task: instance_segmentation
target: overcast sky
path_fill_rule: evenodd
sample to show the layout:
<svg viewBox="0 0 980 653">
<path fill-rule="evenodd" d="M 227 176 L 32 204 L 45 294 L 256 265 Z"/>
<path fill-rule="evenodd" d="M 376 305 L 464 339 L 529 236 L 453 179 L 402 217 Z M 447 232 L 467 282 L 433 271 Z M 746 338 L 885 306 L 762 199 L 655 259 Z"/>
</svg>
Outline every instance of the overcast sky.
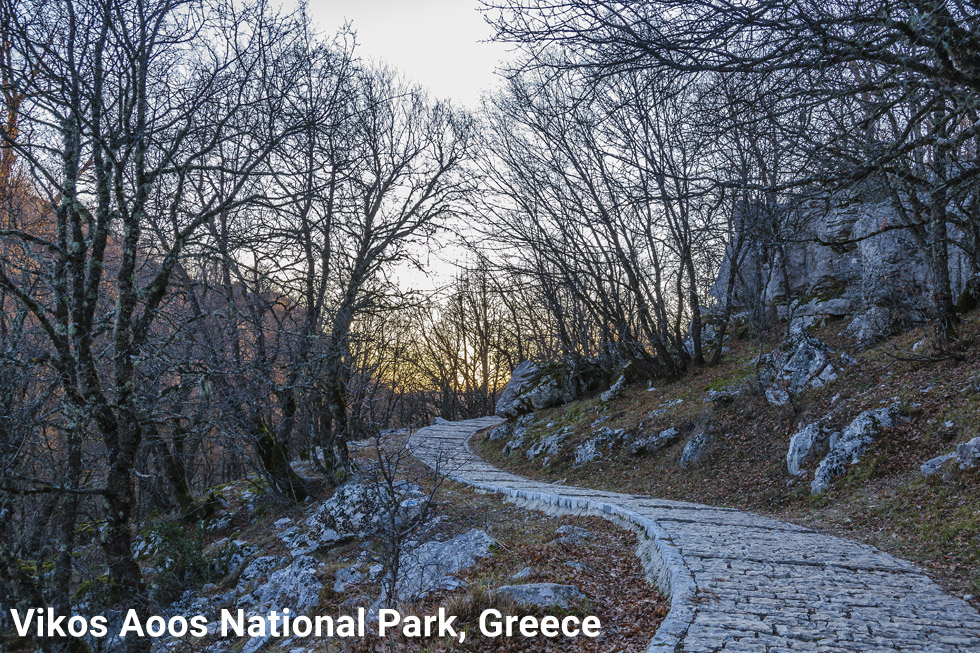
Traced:
<svg viewBox="0 0 980 653">
<path fill-rule="evenodd" d="M 471 109 L 478 108 L 480 93 L 498 83 L 494 71 L 500 60 L 506 58 L 507 46 L 488 42 L 493 32 L 478 11 L 479 0 L 309 0 L 309 14 L 323 33 L 332 33 L 349 19 L 356 31 L 362 57 L 386 62 L 405 73 L 407 77 L 428 88 L 435 97 L 452 99 Z"/>
</svg>

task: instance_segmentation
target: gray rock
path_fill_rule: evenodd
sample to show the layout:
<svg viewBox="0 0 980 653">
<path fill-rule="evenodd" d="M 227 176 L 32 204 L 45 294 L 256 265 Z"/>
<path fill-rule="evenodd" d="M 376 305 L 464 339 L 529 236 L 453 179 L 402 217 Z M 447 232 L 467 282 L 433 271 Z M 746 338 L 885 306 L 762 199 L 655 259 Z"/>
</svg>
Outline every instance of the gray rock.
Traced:
<svg viewBox="0 0 980 653">
<path fill-rule="evenodd" d="M 505 456 L 509 456 L 515 451 L 522 450 L 525 444 L 529 429 L 534 421 L 533 413 L 522 416 L 518 420 L 509 422 L 509 439 L 504 446 L 502 452 Z"/>
<path fill-rule="evenodd" d="M 346 591 L 349 586 L 357 584 L 364 580 L 365 575 L 354 567 L 338 569 L 334 576 L 334 583 L 333 588 L 334 592 L 341 593 Z"/>
<path fill-rule="evenodd" d="M 572 585 L 564 585 L 552 583 L 534 583 L 521 585 L 510 585 L 497 588 L 497 594 L 518 604 L 526 606 L 568 608 L 585 599 L 585 595 L 576 587 Z"/>
<path fill-rule="evenodd" d="M 551 458 L 557 454 L 570 429 L 566 428 L 542 438 L 527 449 L 526 455 L 529 460 L 533 460 L 539 456 L 543 456 L 542 464 L 547 465 Z"/>
<path fill-rule="evenodd" d="M 853 319 L 841 334 L 849 336 L 861 347 L 867 347 L 893 334 L 896 322 L 892 309 L 879 306 L 871 306 Z"/>
<path fill-rule="evenodd" d="M 307 520 L 310 540 L 319 542 L 331 543 L 350 536 L 365 537 L 377 532 L 389 501 L 380 485 L 363 483 L 357 480 L 352 480 L 340 486 L 330 498 L 321 504 Z"/>
<path fill-rule="evenodd" d="M 961 469 L 971 469 L 980 464 L 980 437 L 976 437 L 969 441 L 958 445 L 956 454 L 958 464 Z"/>
<path fill-rule="evenodd" d="M 238 603 L 241 608 L 247 603 L 254 613 L 266 613 L 271 610 L 280 610 L 287 607 L 295 613 L 304 614 L 318 606 L 323 585 L 315 576 L 321 564 L 312 556 L 301 556 L 296 558 L 286 567 L 272 572 L 265 583 L 259 585 L 251 592 L 251 600 L 240 597 Z"/>
<path fill-rule="evenodd" d="M 483 530 L 473 529 L 450 540 L 439 542 L 428 542 L 402 554 L 400 562 L 400 572 L 396 584 L 397 601 L 408 601 L 422 598 L 435 591 L 456 589 L 464 584 L 454 575 L 475 564 L 477 559 L 488 555 L 494 540 Z"/>
<path fill-rule="evenodd" d="M 717 437 L 710 431 L 702 431 L 696 435 L 686 443 L 681 455 L 680 465 L 683 469 L 695 464 L 702 459 Z"/>
<path fill-rule="evenodd" d="M 600 395 L 601 402 L 608 402 L 617 399 L 621 394 L 622 390 L 625 386 L 626 382 L 626 378 L 625 374 L 621 374 L 614 384 L 607 390 Z"/>
<path fill-rule="evenodd" d="M 927 477 L 932 476 L 940 472 L 943 466 L 948 462 L 956 459 L 957 457 L 956 453 L 948 453 L 950 454 L 941 455 L 933 458 L 920 465 L 920 470 L 923 476 Z"/>
<path fill-rule="evenodd" d="M 262 580 L 267 577 L 270 572 L 287 564 L 288 558 L 276 556 L 262 556 L 252 560 L 243 570 L 239 576 L 237 587 L 238 594 L 246 594 L 252 590 Z"/>
<path fill-rule="evenodd" d="M 788 473 L 793 476 L 799 476 L 802 472 L 801 467 L 810 461 L 828 452 L 831 434 L 821 422 L 814 422 L 798 429 L 791 437 L 790 444 L 786 458 Z"/>
<path fill-rule="evenodd" d="M 780 348 L 764 357 L 765 366 L 761 375 L 766 387 L 765 394 L 768 401 L 774 405 L 783 405 L 789 401 L 791 397 L 811 388 L 819 388 L 837 378 L 837 371 L 832 362 L 832 352 L 819 340 L 802 331 L 797 331 Z"/>
<path fill-rule="evenodd" d="M 556 405 L 561 402 L 562 396 L 557 379 L 552 375 L 546 373 L 542 368 L 532 361 L 524 361 L 515 368 L 509 381 L 496 404 L 496 415 L 509 419 L 537 410 Z"/>
<path fill-rule="evenodd" d="M 605 453 L 609 453 L 617 442 L 623 439 L 625 432 L 623 429 L 612 429 L 608 427 L 603 427 L 595 431 L 595 435 L 576 447 L 574 451 L 575 465 L 577 466 L 592 462 L 599 458 Z"/>
<path fill-rule="evenodd" d="M 882 429 L 896 426 L 899 421 L 899 409 L 897 405 L 861 412 L 840 434 L 833 434 L 830 443 L 830 451 L 817 468 L 811 486 L 811 494 L 820 494 L 826 491 L 833 479 L 844 474 L 848 465 L 857 464 L 869 445 L 873 442 L 874 438 Z"/>
<path fill-rule="evenodd" d="M 523 580 L 532 576 L 534 572 L 530 567 L 525 567 L 509 577 L 513 580 Z"/>
<path fill-rule="evenodd" d="M 631 445 L 630 450 L 633 455 L 637 455 L 645 453 L 652 453 L 661 449 L 677 441 L 680 437 L 680 433 L 676 427 L 671 427 L 657 433 L 644 436 L 634 441 Z"/>
<path fill-rule="evenodd" d="M 313 552 L 320 548 L 321 544 L 319 538 L 314 539 L 310 537 L 310 534 L 302 530 L 298 526 L 293 526 L 277 534 L 276 537 L 282 541 L 289 551 L 292 557 L 296 557 Z M 336 535 L 336 530 L 332 532 Z M 325 534 L 325 530 L 321 535 Z"/>
</svg>

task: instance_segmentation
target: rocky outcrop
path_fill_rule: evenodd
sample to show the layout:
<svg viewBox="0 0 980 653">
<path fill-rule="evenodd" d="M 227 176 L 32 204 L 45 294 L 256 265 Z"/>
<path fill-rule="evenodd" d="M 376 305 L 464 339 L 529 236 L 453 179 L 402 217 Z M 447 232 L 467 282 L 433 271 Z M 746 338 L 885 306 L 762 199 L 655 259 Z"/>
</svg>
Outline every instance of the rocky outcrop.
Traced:
<svg viewBox="0 0 980 653">
<path fill-rule="evenodd" d="M 894 427 L 903 420 L 898 405 L 863 411 L 839 433 L 833 433 L 830 437 L 830 451 L 818 466 L 811 484 L 811 494 L 820 494 L 826 491 L 834 479 L 844 474 L 848 466 L 858 463 L 870 444 L 882 429 Z"/>
<path fill-rule="evenodd" d="M 772 247 L 770 241 L 756 237 L 767 232 L 748 217 L 742 220 L 741 228 L 747 236 L 747 251 L 736 276 L 734 301 L 736 310 L 756 310 L 760 303 L 787 321 L 795 317 L 805 317 L 811 325 L 829 319 L 845 319 L 850 321 L 846 331 L 861 345 L 867 345 L 890 334 L 903 323 L 917 320 L 932 291 L 932 278 L 925 257 L 910 231 L 901 228 L 903 221 L 888 203 L 864 203 L 829 209 L 822 205 L 814 205 L 800 212 L 792 228 L 793 236 L 779 247 Z M 950 248 L 950 275 L 954 297 L 962 293 L 970 276 L 968 257 L 956 248 Z M 711 292 L 721 303 L 725 298 L 731 266 L 726 258 Z"/>
<path fill-rule="evenodd" d="M 577 446 L 574 451 L 575 465 L 577 466 L 592 462 L 597 459 L 602 455 L 611 451 L 614 445 L 623 440 L 626 432 L 622 429 L 612 429 L 609 427 L 602 427 L 594 432 L 594 435 Z"/>
<path fill-rule="evenodd" d="M 461 571 L 474 565 L 478 558 L 487 556 L 494 541 L 486 532 L 478 529 L 474 529 L 444 542 L 428 542 L 402 554 L 400 562 L 401 569 L 396 582 L 397 601 L 409 601 L 422 598 L 437 590 L 453 590 L 466 584 L 455 576 Z"/>
<path fill-rule="evenodd" d="M 838 374 L 834 354 L 824 343 L 810 335 L 803 328 L 794 331 L 780 348 L 763 357 L 763 367 L 761 378 L 765 387 L 765 395 L 768 402 L 774 405 L 785 405 L 793 397 L 808 389 L 821 387 L 837 378 Z"/>
<path fill-rule="evenodd" d="M 633 455 L 648 454 L 653 453 L 677 441 L 680 437 L 680 433 L 676 427 L 670 427 L 659 432 L 640 437 L 631 443 L 630 450 Z"/>
<path fill-rule="evenodd" d="M 680 458 L 680 467 L 685 468 L 689 467 L 700 461 L 705 455 L 716 439 L 716 435 L 711 430 L 703 430 L 690 439 L 685 445 Z"/>
<path fill-rule="evenodd" d="M 826 454 L 829 449 L 830 433 L 824 425 L 818 422 L 814 422 L 798 429 L 791 437 L 790 444 L 786 458 L 788 473 L 793 476 L 798 476 L 802 474 L 802 466 L 820 456 Z"/>
<path fill-rule="evenodd" d="M 544 364 L 539 364 L 532 361 L 524 361 L 514 369 L 511 378 L 496 404 L 496 415 L 509 419 L 572 401 L 607 386 L 610 375 L 606 367 L 598 360 L 568 358 L 559 362 Z"/>
<path fill-rule="evenodd" d="M 548 608 L 554 607 L 566 609 L 585 599 L 585 595 L 575 586 L 550 583 L 534 583 L 521 585 L 508 585 L 497 588 L 496 593 L 500 596 L 521 605 Z"/>
<path fill-rule="evenodd" d="M 961 471 L 977 468 L 980 464 L 980 437 L 975 437 L 969 441 L 958 445 L 956 451 L 936 457 L 920 465 L 920 470 L 923 476 L 929 477 L 937 474 L 945 468 L 955 463 Z"/>
</svg>

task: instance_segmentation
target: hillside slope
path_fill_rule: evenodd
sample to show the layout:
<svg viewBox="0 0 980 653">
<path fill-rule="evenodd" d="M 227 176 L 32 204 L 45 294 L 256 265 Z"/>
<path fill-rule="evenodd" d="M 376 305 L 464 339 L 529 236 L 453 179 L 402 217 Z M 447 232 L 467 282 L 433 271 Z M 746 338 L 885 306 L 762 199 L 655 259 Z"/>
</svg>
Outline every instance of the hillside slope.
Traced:
<svg viewBox="0 0 980 653">
<path fill-rule="evenodd" d="M 931 351 L 926 330 L 911 330 L 862 351 L 847 350 L 850 343 L 839 336 L 842 324 L 835 321 L 810 333 L 828 345 L 836 363 L 836 379 L 808 389 L 775 406 L 761 388 L 759 354 L 779 347 L 779 340 L 760 343 L 734 339 L 722 365 L 695 369 L 681 381 L 657 387 L 632 386 L 605 400 L 598 396 L 542 411 L 476 436 L 479 453 L 498 466 L 538 479 L 750 510 L 863 541 L 917 562 L 940 583 L 978 606 L 980 590 L 980 476 L 976 467 L 961 470 L 953 459 L 932 476 L 924 476 L 919 466 L 980 435 L 980 317 L 975 310 L 961 325 L 961 341 L 954 358 Z M 815 423 L 825 433 L 851 430 L 865 411 L 894 416 L 891 427 L 876 424 L 858 463 L 845 462 L 842 475 L 830 480 L 827 491 L 814 494 L 811 486 L 822 455 L 803 461 L 799 477 L 787 470 L 787 454 L 793 434 Z"/>
</svg>

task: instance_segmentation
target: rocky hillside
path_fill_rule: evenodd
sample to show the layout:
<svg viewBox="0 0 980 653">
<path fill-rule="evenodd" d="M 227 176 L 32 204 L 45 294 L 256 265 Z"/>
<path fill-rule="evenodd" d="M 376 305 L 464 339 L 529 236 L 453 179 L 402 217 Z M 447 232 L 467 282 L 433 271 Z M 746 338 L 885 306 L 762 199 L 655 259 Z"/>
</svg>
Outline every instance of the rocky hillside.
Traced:
<svg viewBox="0 0 980 653">
<path fill-rule="evenodd" d="M 541 479 L 754 510 L 861 540 L 923 564 L 941 583 L 974 601 L 980 592 L 980 331 L 980 313 L 964 314 L 958 348 L 952 352 L 934 351 L 925 328 L 908 328 L 888 338 L 880 332 L 872 341 L 855 342 L 851 316 L 796 315 L 769 339 L 731 338 L 721 365 L 696 368 L 683 380 L 669 384 L 629 384 L 625 374 L 605 390 L 563 405 L 551 389 L 562 376 L 527 363 L 502 396 L 499 413 L 512 419 L 478 437 L 481 454 L 501 466 Z"/>
<path fill-rule="evenodd" d="M 315 651 L 374 651 L 381 645 L 370 628 L 378 608 L 392 605 L 406 614 L 432 615 L 440 605 L 459 618 L 456 624 L 477 634 L 477 618 L 484 608 L 494 607 L 506 614 L 599 615 L 603 628 L 600 638 L 555 641 L 539 636 L 535 650 L 637 650 L 643 647 L 667 612 L 668 602 L 651 587 L 637 554 L 635 535 L 597 518 L 550 519 L 437 477 L 405 451 L 406 432 L 387 434 L 382 462 L 371 445 L 357 452 L 359 474 L 330 494 L 297 506 L 276 498 L 260 481 L 246 481 L 213 488 L 205 511 L 184 519 L 163 515 L 140 532 L 138 554 L 158 614 L 169 617 L 204 615 L 208 621 L 208 637 L 161 638 L 155 642 L 155 651 Z M 356 615 L 359 608 L 366 610 L 368 629 L 366 638 L 220 636 L 220 610 L 263 616 L 286 608 L 297 615 Z M 99 611 L 111 589 L 105 576 L 86 583 L 78 595 L 80 609 Z M 427 650 L 485 650 L 486 641 L 476 635 L 462 646 L 431 637 L 423 642 Z M 33 651 L 29 642 L 10 639 L 5 631 L 0 646 L 5 651 Z M 385 638 L 394 648 L 420 646 L 419 640 L 403 641 Z M 524 641 L 501 644 L 499 651 L 519 650 Z M 296 473 L 313 475 L 310 463 L 298 463 Z M 397 574 L 391 571 L 393 544 L 399 552 Z M 114 647 L 119 642 L 90 640 L 91 647 Z M 119 612 L 107 612 L 109 620 L 121 620 Z M 377 474 L 382 463 L 393 475 Z M 402 537 L 393 542 L 391 524 Z"/>
</svg>

